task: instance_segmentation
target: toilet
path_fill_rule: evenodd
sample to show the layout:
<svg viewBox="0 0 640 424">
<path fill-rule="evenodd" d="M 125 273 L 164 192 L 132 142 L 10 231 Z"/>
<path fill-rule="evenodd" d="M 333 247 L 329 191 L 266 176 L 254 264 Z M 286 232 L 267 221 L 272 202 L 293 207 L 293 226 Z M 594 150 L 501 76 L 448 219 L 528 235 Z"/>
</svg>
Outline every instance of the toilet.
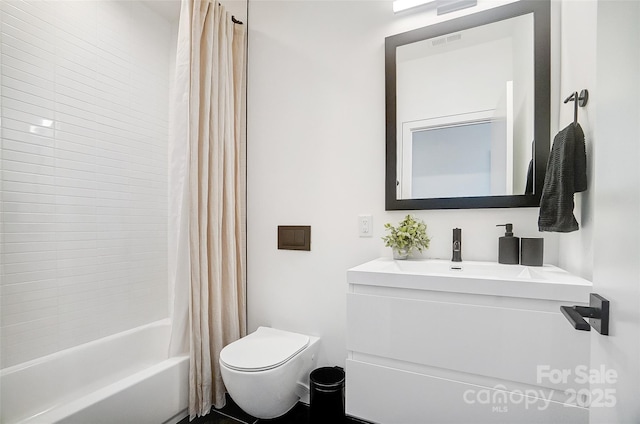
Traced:
<svg viewBox="0 0 640 424">
<path fill-rule="evenodd" d="M 266 327 L 259 327 L 256 331 L 224 347 L 220 354 L 221 374 L 228 393 L 236 404 L 247 413 L 257 418 L 266 419 L 275 418 L 285 414 L 300 400 L 308 403 L 309 389 L 309 374 L 315 368 L 320 338 Z"/>
</svg>

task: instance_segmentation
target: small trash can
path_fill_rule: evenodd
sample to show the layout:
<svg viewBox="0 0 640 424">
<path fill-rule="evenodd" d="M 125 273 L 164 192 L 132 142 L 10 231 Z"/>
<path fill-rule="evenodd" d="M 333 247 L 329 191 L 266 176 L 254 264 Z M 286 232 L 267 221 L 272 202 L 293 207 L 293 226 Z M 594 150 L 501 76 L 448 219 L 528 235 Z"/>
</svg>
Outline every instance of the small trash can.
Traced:
<svg viewBox="0 0 640 424">
<path fill-rule="evenodd" d="M 345 373 L 342 367 L 322 367 L 311 372 L 310 377 L 310 408 L 311 422 L 315 424 L 325 423 L 340 423 L 344 422 L 345 416 Z"/>
</svg>

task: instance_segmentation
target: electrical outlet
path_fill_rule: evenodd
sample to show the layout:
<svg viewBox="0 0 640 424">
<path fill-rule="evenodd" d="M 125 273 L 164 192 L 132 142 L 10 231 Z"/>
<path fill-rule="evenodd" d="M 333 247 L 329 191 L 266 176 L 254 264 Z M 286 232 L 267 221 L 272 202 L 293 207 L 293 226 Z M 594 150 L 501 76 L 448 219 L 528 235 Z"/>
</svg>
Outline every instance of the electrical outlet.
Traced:
<svg viewBox="0 0 640 424">
<path fill-rule="evenodd" d="M 372 215 L 358 215 L 358 232 L 360 237 L 372 237 L 373 233 L 372 219 Z"/>
</svg>

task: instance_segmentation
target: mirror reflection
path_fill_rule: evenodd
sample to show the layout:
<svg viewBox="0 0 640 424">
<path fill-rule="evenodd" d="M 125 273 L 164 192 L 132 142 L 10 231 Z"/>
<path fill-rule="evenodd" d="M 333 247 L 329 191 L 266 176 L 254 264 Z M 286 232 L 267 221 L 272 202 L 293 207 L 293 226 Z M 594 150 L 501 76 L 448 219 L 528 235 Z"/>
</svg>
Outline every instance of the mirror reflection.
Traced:
<svg viewBox="0 0 640 424">
<path fill-rule="evenodd" d="M 399 46 L 396 50 L 396 79 L 397 199 L 407 199 L 515 195 L 532 191 L 532 144 L 534 137 L 534 42 L 533 13 L 524 15 Z"/>
</svg>

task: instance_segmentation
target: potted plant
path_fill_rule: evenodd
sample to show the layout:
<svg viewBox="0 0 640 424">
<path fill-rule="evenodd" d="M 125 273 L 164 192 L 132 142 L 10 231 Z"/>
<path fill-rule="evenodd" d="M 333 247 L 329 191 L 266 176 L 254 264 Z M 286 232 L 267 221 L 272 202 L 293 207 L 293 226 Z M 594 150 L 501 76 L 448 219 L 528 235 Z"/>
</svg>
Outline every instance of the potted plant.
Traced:
<svg viewBox="0 0 640 424">
<path fill-rule="evenodd" d="M 393 259 L 405 259 L 410 255 L 414 249 L 420 252 L 429 247 L 430 238 L 426 235 L 426 224 L 421 220 L 409 215 L 408 215 L 395 227 L 389 223 L 384 224 L 385 230 L 389 232 L 386 236 L 382 237 L 386 247 L 391 247 L 393 250 Z"/>
</svg>

